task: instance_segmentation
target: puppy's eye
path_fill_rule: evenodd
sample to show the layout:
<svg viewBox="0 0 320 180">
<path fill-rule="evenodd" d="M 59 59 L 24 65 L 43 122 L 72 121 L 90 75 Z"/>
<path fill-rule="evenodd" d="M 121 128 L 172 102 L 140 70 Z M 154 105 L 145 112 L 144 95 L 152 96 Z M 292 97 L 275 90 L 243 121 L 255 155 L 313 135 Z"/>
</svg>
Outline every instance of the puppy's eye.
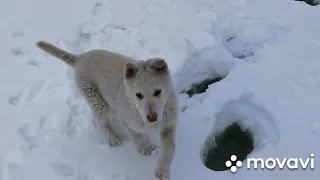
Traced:
<svg viewBox="0 0 320 180">
<path fill-rule="evenodd" d="M 140 93 L 136 93 L 137 98 L 142 99 L 143 97 L 144 96 Z"/>
<path fill-rule="evenodd" d="M 155 89 L 154 96 L 159 96 L 161 94 L 161 90 L 160 89 L 157 89 L 156 91 Z"/>
</svg>

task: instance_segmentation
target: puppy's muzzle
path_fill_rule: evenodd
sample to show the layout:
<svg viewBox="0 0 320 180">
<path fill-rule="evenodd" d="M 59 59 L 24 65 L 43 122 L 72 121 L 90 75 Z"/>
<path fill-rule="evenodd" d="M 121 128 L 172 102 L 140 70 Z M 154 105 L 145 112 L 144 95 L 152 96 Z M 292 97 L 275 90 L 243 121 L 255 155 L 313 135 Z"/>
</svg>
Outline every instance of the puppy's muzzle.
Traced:
<svg viewBox="0 0 320 180">
<path fill-rule="evenodd" d="M 157 121 L 157 113 L 153 112 L 151 114 L 150 112 L 147 116 L 147 120 L 152 123 Z"/>
</svg>

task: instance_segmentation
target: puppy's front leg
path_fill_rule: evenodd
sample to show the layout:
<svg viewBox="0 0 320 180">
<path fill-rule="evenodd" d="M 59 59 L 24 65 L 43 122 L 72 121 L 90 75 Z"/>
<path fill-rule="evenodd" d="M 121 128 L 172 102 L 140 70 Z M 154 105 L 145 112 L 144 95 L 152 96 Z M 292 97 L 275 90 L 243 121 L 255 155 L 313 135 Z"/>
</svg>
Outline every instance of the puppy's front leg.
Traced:
<svg viewBox="0 0 320 180">
<path fill-rule="evenodd" d="M 129 127 L 126 123 L 123 123 L 123 125 L 128 134 L 130 139 L 135 146 L 139 153 L 146 156 L 150 156 L 152 153 L 156 148 L 156 146 L 151 143 L 148 136 L 147 135 L 142 133 L 136 132 Z"/>
<path fill-rule="evenodd" d="M 170 170 L 173 158 L 174 158 L 175 148 L 176 147 L 175 142 L 175 131 L 176 131 L 175 127 L 171 126 L 173 127 L 167 127 L 162 131 L 160 133 L 160 138 L 163 150 L 162 154 L 159 159 L 157 168 L 155 172 L 155 176 L 160 180 L 169 180 L 170 178 Z"/>
</svg>

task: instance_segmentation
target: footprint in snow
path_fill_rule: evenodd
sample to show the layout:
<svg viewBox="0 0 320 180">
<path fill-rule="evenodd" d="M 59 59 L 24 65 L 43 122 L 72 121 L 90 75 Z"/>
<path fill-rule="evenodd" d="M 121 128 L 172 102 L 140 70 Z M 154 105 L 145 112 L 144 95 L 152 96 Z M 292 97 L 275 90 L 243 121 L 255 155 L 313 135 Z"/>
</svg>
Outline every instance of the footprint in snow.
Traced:
<svg viewBox="0 0 320 180">
<path fill-rule="evenodd" d="M 103 3 L 101 2 L 97 2 L 99 3 L 96 3 L 93 7 L 91 12 L 93 16 L 95 16 L 99 15 L 99 14 L 102 10 Z"/>
<path fill-rule="evenodd" d="M 70 111 L 68 118 L 65 129 L 65 133 L 68 138 L 72 138 L 76 132 L 77 131 L 76 127 L 77 125 L 73 116 L 71 112 Z"/>
<path fill-rule="evenodd" d="M 31 150 L 35 148 L 36 148 L 35 138 L 30 135 L 29 136 L 30 129 L 28 124 L 23 124 L 22 126 L 18 127 L 17 132 L 18 130 L 18 134 L 20 134 L 23 139 L 24 139 L 27 144 L 28 149 Z"/>
<path fill-rule="evenodd" d="M 8 99 L 8 103 L 14 106 L 15 105 L 19 102 L 23 93 L 23 91 L 20 91 L 18 92 L 12 96 Z"/>
<path fill-rule="evenodd" d="M 12 33 L 12 37 L 17 38 L 15 37 L 20 37 L 24 36 L 24 32 L 22 31 L 15 31 L 17 32 Z"/>
<path fill-rule="evenodd" d="M 26 63 L 31 66 L 39 66 L 39 61 L 38 61 L 35 59 L 31 59 L 26 62 Z"/>
<path fill-rule="evenodd" d="M 39 92 L 43 89 L 45 84 L 47 80 L 45 79 L 42 80 L 36 83 L 29 89 L 29 93 L 27 98 L 26 101 L 29 102 L 33 100 Z"/>
<path fill-rule="evenodd" d="M 83 32 L 81 29 L 79 32 L 79 38 L 83 40 L 90 40 L 91 38 L 91 34 L 89 33 Z"/>
<path fill-rule="evenodd" d="M 11 50 L 12 54 L 16 56 L 21 56 L 27 54 L 20 48 L 15 48 Z"/>
<path fill-rule="evenodd" d="M 63 163 L 57 162 L 55 162 L 51 164 L 51 166 L 56 173 L 60 175 L 65 177 L 70 176 L 72 176 L 74 174 L 74 170 L 73 169 L 70 165 Z"/>
</svg>

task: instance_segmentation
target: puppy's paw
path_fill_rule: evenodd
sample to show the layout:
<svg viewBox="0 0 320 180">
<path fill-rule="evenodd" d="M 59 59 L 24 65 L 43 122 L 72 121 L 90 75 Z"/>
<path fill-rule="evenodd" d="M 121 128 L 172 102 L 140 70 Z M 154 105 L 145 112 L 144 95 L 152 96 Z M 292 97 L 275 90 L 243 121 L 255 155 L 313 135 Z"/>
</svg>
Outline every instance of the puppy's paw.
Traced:
<svg viewBox="0 0 320 180">
<path fill-rule="evenodd" d="M 158 164 L 158 166 L 154 174 L 157 179 L 160 180 L 170 180 L 170 171 L 168 166 L 162 164 Z"/>
<path fill-rule="evenodd" d="M 122 143 L 122 142 L 119 137 L 112 133 L 110 133 L 108 137 L 108 142 L 111 147 L 117 147 L 121 145 Z"/>
<path fill-rule="evenodd" d="M 156 146 L 152 144 L 149 144 L 148 142 L 148 144 L 141 147 L 138 147 L 138 149 L 139 153 L 143 155 L 148 156 L 152 155 L 152 152 L 156 150 Z"/>
</svg>

